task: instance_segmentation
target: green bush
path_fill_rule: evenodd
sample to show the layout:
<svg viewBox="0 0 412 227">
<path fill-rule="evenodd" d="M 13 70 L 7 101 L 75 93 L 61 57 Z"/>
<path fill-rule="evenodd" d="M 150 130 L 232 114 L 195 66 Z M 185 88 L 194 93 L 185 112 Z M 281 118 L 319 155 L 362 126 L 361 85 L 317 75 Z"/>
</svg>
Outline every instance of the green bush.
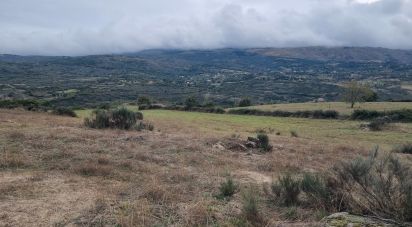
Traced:
<svg viewBox="0 0 412 227">
<path fill-rule="evenodd" d="M 338 210 L 337 205 L 340 201 L 337 201 L 336 192 L 334 184 L 328 184 L 326 179 L 315 174 L 305 173 L 301 181 L 301 189 L 305 194 L 309 204 L 317 208 L 322 208 L 322 210 L 334 211 Z"/>
<path fill-rule="evenodd" d="M 298 111 L 294 112 L 278 110 L 272 111 L 265 111 L 257 109 L 250 109 L 243 108 L 239 109 L 232 109 L 228 111 L 229 114 L 246 115 L 266 116 L 283 117 L 289 117 L 306 118 L 327 119 L 335 119 L 339 118 L 339 114 L 337 111 L 333 110 L 329 110 L 323 111 L 324 110 L 306 111 Z"/>
<path fill-rule="evenodd" d="M 286 174 L 286 175 L 279 177 L 278 182 L 272 183 L 272 191 L 275 197 L 276 202 L 281 205 L 289 206 L 298 204 L 298 199 L 299 195 L 301 192 L 300 185 L 300 181 L 297 179 L 291 176 L 291 174 Z"/>
<path fill-rule="evenodd" d="M 39 110 L 44 111 L 49 109 L 50 107 L 50 103 L 46 101 L 41 100 L 37 100 L 26 99 L 22 100 L 0 100 L 0 108 L 5 108 L 9 109 L 16 108 L 23 108 L 26 110 L 33 111 L 37 111 Z"/>
<path fill-rule="evenodd" d="M 92 128 L 102 129 L 105 128 L 114 128 L 127 130 L 136 127 L 137 121 L 143 119 L 142 113 L 138 112 L 134 112 L 129 110 L 125 108 L 120 108 L 113 110 L 95 110 L 91 118 L 86 118 L 84 122 L 85 126 Z"/>
<path fill-rule="evenodd" d="M 53 114 L 58 115 L 64 116 L 77 117 L 77 114 L 71 109 L 63 107 L 58 107 L 60 108 L 55 108 L 52 112 Z"/>
<path fill-rule="evenodd" d="M 412 122 L 412 109 L 403 109 L 401 110 L 385 111 L 365 110 L 355 110 L 351 115 L 351 119 L 356 120 L 373 120 L 378 118 L 382 118 L 384 117 L 389 119 L 394 122 Z"/>
<path fill-rule="evenodd" d="M 221 183 L 220 188 L 219 186 L 219 190 L 220 192 L 219 197 L 224 198 L 233 196 L 236 192 L 238 187 L 237 186 L 234 181 L 232 177 L 229 175 L 228 177 L 227 175 L 225 182 Z"/>
<path fill-rule="evenodd" d="M 369 158 L 358 158 L 353 161 L 343 163 L 335 168 L 335 176 L 340 185 L 339 189 L 344 193 L 342 199 L 351 212 L 367 215 L 372 215 L 388 219 L 394 219 L 400 222 L 412 222 L 412 173 L 409 166 L 393 156 L 392 154 L 384 155 L 379 158 L 376 150 Z"/>
<path fill-rule="evenodd" d="M 383 130 L 386 125 L 390 123 L 390 119 L 387 117 L 380 117 L 375 119 L 374 119 L 367 125 L 370 130 L 375 131 L 379 131 Z"/>
<path fill-rule="evenodd" d="M 251 99 L 246 98 L 242 99 L 239 103 L 239 107 L 245 107 L 253 105 L 252 104 L 250 100 Z"/>
<path fill-rule="evenodd" d="M 404 144 L 399 146 L 393 150 L 393 151 L 397 153 L 412 154 L 412 143 L 406 143 L 408 144 Z"/>
<path fill-rule="evenodd" d="M 266 133 L 260 133 L 257 136 L 258 141 L 259 139 L 259 146 L 263 151 L 268 152 L 266 151 L 270 151 L 272 150 L 272 146 L 269 143 L 269 138 Z"/>
<path fill-rule="evenodd" d="M 251 187 L 247 189 L 242 192 L 242 212 L 244 216 L 245 216 L 247 220 L 253 223 L 258 223 L 262 220 L 261 219 L 259 212 L 259 201 L 260 203 L 259 195 L 255 186 L 251 186 Z"/>
</svg>

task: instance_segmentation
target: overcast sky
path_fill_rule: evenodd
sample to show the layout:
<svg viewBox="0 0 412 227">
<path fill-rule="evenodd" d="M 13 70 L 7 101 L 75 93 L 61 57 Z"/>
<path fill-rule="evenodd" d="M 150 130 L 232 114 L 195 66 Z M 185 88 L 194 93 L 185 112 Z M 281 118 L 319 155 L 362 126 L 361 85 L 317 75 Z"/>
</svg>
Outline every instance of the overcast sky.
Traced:
<svg viewBox="0 0 412 227">
<path fill-rule="evenodd" d="M 0 53 L 18 54 L 61 55 L 79 55 L 130 52 L 154 48 L 213 48 L 236 47 L 288 47 L 320 45 L 325 46 L 367 46 L 408 49 L 412 49 L 412 0 L 204 0 L 0 0 Z"/>
</svg>

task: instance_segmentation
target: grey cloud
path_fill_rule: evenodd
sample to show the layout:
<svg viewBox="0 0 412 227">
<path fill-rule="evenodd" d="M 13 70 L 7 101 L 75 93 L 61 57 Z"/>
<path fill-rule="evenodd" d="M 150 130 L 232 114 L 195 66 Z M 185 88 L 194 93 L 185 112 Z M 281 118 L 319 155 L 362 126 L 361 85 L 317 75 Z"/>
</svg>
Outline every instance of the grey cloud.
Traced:
<svg viewBox="0 0 412 227">
<path fill-rule="evenodd" d="M 1 0 L 0 5 L 0 53 L 55 55 L 76 55 L 129 52 L 153 48 L 212 48 L 235 47 L 281 47 L 319 45 L 378 46 L 392 48 L 412 48 L 412 0 L 382 0 L 372 3 L 362 4 L 355 0 L 291 0 L 287 1 L 273 0 L 181 0 L 168 1 L 160 0 L 142 1 L 124 0 L 120 1 L 106 0 L 73 0 L 69 1 L 59 0 L 40 0 L 36 1 L 26 0 Z"/>
</svg>

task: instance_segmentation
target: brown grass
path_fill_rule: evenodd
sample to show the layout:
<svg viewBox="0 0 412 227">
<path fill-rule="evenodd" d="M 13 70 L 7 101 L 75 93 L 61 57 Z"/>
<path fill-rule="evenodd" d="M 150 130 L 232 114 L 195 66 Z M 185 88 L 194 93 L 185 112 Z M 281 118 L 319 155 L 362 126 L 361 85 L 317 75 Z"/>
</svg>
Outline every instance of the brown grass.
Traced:
<svg viewBox="0 0 412 227">
<path fill-rule="evenodd" d="M 209 129 L 208 133 L 202 133 L 195 121 L 182 124 L 163 121 L 155 122 L 156 131 L 146 131 L 96 130 L 84 128 L 81 119 L 14 110 L 0 110 L 0 222 L 0 226 L 32 226 L 71 225 L 148 226 L 152 225 L 167 226 L 205 226 L 210 225 L 233 226 L 242 221 L 242 195 L 236 194 L 228 201 L 219 200 L 215 197 L 219 192 L 218 187 L 225 179 L 225 173 L 230 172 L 241 189 L 255 183 L 262 196 L 262 201 L 259 205 L 259 213 L 266 223 L 282 223 L 288 220 L 281 215 L 285 212 L 273 208 L 261 192 L 262 184 L 266 184 L 283 172 L 319 171 L 328 168 L 334 163 L 354 156 L 367 154 L 367 149 L 356 145 L 328 143 L 305 137 L 292 138 L 287 134 L 280 136 L 273 133 L 269 135 L 273 151 L 265 154 L 216 148 L 217 143 L 224 143 L 234 133 L 239 135 L 239 140 L 245 140 L 247 135 L 252 135 L 256 128 L 229 132 Z M 300 224 L 314 221 L 308 216 L 298 218 Z"/>
</svg>

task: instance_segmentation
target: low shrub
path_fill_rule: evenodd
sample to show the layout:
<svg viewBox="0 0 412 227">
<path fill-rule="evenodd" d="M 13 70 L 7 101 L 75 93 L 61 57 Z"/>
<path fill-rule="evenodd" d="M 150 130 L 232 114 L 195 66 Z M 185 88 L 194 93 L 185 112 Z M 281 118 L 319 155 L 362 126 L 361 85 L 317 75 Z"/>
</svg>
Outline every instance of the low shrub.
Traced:
<svg viewBox="0 0 412 227">
<path fill-rule="evenodd" d="M 404 109 L 400 110 L 386 111 L 364 110 L 356 110 L 352 113 L 351 118 L 353 120 L 371 120 L 379 118 L 385 117 L 389 119 L 394 122 L 412 122 L 412 109 Z"/>
<path fill-rule="evenodd" d="M 153 131 L 154 129 L 154 125 L 150 123 L 141 121 L 135 126 L 135 129 L 138 131 L 146 130 Z"/>
<path fill-rule="evenodd" d="M 412 154 L 412 143 L 406 143 L 408 144 L 404 144 L 399 146 L 393 150 L 394 152 L 399 153 L 408 154 Z"/>
<path fill-rule="evenodd" d="M 354 110 L 352 114 L 351 115 L 351 119 L 354 120 L 367 120 L 376 118 L 381 116 L 381 115 L 378 111 L 372 110 L 361 110 L 357 109 L 359 110 Z"/>
<path fill-rule="evenodd" d="M 242 192 L 242 212 L 245 217 L 249 222 L 254 223 L 258 223 L 262 221 L 261 217 L 259 213 L 259 201 L 260 203 L 259 194 L 255 186 L 251 186 L 250 188 L 246 189 Z"/>
<path fill-rule="evenodd" d="M 259 147 L 263 150 L 261 151 L 267 152 L 272 150 L 272 146 L 269 143 L 269 138 L 266 133 L 259 133 L 257 136 L 257 138 L 259 142 Z"/>
<path fill-rule="evenodd" d="M 34 111 L 44 111 L 49 109 L 50 107 L 50 103 L 47 101 L 39 100 L 25 99 L 21 100 L 17 99 L 12 99 L 14 100 L 0 100 L 0 108 L 5 108 L 9 109 L 18 108 L 24 108 L 25 110 Z"/>
<path fill-rule="evenodd" d="M 239 108 L 241 109 L 232 109 L 228 111 L 229 114 L 246 115 L 268 116 L 281 117 L 290 117 L 305 118 L 326 119 L 335 119 L 339 118 L 339 114 L 337 111 L 333 110 L 329 110 L 323 111 L 324 110 L 306 111 L 298 111 L 294 112 L 278 110 L 272 111 L 266 111 L 255 109 L 243 108 Z"/>
<path fill-rule="evenodd" d="M 273 195 L 275 196 L 275 200 L 278 204 L 287 206 L 296 205 L 298 202 L 298 197 L 301 192 L 300 185 L 300 181 L 296 178 L 291 176 L 291 174 L 287 174 L 284 176 L 279 177 L 278 182 L 272 183 L 271 187 Z"/>
<path fill-rule="evenodd" d="M 400 222 L 412 222 L 412 173 L 409 167 L 391 154 L 385 155 L 379 158 L 377 150 L 367 158 L 358 158 L 352 161 L 343 163 L 335 168 L 335 175 L 338 182 L 340 182 L 340 189 L 345 193 L 343 198 L 342 198 L 352 212 L 357 212 L 361 214 L 372 215 L 383 218 L 390 219 L 394 219 Z"/>
<path fill-rule="evenodd" d="M 229 174 L 226 178 L 226 180 L 222 183 L 221 184 L 219 188 L 220 193 L 218 197 L 220 198 L 224 198 L 233 196 L 236 192 L 238 187 L 235 183 L 233 179 Z"/>
<path fill-rule="evenodd" d="M 72 117 L 77 117 L 77 114 L 71 109 L 63 107 L 61 107 L 53 109 L 52 113 L 55 115 L 67 116 Z"/>
<path fill-rule="evenodd" d="M 387 117 L 381 117 L 374 119 L 368 124 L 367 125 L 368 128 L 373 131 L 379 131 L 383 130 L 386 125 L 390 123 L 390 119 Z"/>
<path fill-rule="evenodd" d="M 84 122 L 85 126 L 92 128 L 100 129 L 107 128 L 114 128 L 127 130 L 138 126 L 136 126 L 137 121 L 143 119 L 142 113 L 138 112 L 134 112 L 129 110 L 125 108 L 120 108 L 113 110 L 95 110 L 91 118 L 86 118 Z"/>
<path fill-rule="evenodd" d="M 321 208 L 321 210 L 331 211 L 333 212 L 341 209 L 343 204 L 338 200 L 341 198 L 335 184 L 333 184 L 333 180 L 329 182 L 328 178 L 309 173 L 305 173 L 301 181 L 301 189 L 305 194 L 308 201 L 307 202 L 312 206 L 317 208 Z"/>
</svg>

